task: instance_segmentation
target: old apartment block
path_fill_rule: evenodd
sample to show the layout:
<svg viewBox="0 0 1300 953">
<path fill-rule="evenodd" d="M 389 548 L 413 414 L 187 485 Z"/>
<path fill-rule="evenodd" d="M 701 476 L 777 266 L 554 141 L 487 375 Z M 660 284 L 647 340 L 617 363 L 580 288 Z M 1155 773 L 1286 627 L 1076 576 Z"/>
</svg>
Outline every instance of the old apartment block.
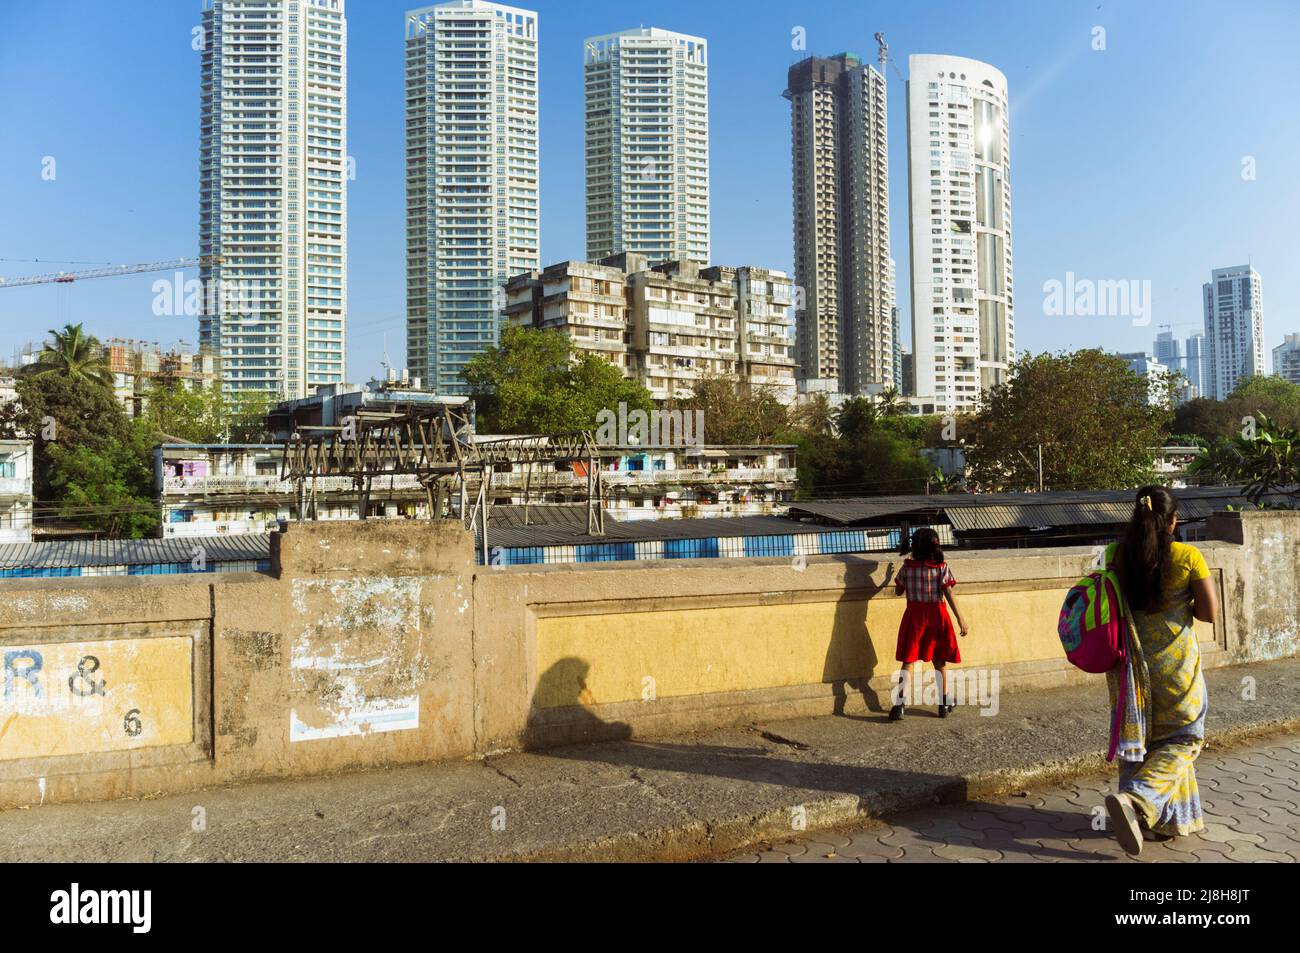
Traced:
<svg viewBox="0 0 1300 953">
<path fill-rule="evenodd" d="M 626 253 L 592 262 L 568 261 L 513 277 L 506 285 L 506 316 L 513 324 L 562 331 L 579 353 L 595 353 L 647 388 L 655 400 L 687 398 L 702 375 L 733 375 L 748 386 L 770 388 L 783 403 L 792 402 L 796 389 L 790 309 L 793 291 L 789 277 L 782 272 L 752 267 L 700 266 L 692 261 L 670 261 L 650 266 L 646 256 Z"/>
</svg>

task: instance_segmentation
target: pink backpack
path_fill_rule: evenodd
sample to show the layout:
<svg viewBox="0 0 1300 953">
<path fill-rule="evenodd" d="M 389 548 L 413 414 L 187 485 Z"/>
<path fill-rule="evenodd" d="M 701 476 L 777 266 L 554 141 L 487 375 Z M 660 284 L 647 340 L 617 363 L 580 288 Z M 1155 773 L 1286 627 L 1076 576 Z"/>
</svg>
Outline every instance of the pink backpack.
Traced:
<svg viewBox="0 0 1300 953">
<path fill-rule="evenodd" d="M 1069 662 L 1087 673 L 1106 673 L 1126 661 L 1126 610 L 1117 574 L 1109 563 L 1109 548 L 1103 558 L 1103 566 L 1077 582 L 1068 592 L 1058 620 L 1058 634 Z M 1120 718 L 1123 708 L 1123 702 L 1116 706 L 1107 761 L 1113 760 L 1117 748 Z M 1124 666 L 1121 685 L 1126 686 L 1128 673 Z"/>
</svg>

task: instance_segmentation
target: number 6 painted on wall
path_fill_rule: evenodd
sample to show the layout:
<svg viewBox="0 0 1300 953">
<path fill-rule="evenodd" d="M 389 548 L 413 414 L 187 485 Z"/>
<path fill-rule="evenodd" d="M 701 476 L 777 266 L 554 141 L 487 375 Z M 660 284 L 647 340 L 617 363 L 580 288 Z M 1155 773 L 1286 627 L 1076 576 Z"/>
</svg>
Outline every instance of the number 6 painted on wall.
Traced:
<svg viewBox="0 0 1300 953">
<path fill-rule="evenodd" d="M 137 708 L 128 711 L 125 715 L 123 724 L 126 735 L 132 737 L 136 737 L 141 734 L 143 729 L 142 722 L 139 716 L 141 711 Z"/>
</svg>

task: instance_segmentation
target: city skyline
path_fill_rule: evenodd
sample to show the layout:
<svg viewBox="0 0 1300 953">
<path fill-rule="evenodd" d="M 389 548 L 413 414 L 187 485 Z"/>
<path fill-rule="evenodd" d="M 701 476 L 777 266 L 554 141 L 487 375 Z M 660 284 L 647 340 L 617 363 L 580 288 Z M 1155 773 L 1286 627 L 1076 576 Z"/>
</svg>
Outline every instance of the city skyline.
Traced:
<svg viewBox="0 0 1300 953">
<path fill-rule="evenodd" d="M 1211 239 L 1190 234 L 1185 219 L 1175 241 L 1153 242 L 1135 192 L 1161 194 L 1160 184 L 1173 181 L 1154 113 L 1135 139 L 1133 115 L 1109 115 L 1133 152 L 1145 153 L 1150 166 L 1140 175 L 1117 153 L 1105 174 L 1092 169 L 1081 179 L 1070 172 L 1116 144 L 1105 137 L 1069 139 L 1044 163 L 1040 130 L 1024 132 L 1014 119 L 1019 109 L 1033 111 L 1037 125 L 1062 133 L 1059 115 L 1043 104 L 1053 95 L 1061 106 L 1074 107 L 1085 128 L 1090 109 L 1115 110 L 1116 98 L 1068 96 L 1066 77 L 1094 72 L 1096 80 L 1116 81 L 1102 66 L 1134 79 L 1150 76 L 1150 67 L 1134 63 L 1134 39 L 1153 26 L 1152 19 L 1127 12 L 1107 24 L 1103 49 L 1096 49 L 1090 6 L 1048 18 L 1030 11 L 1020 25 L 1020 51 L 1026 30 L 1039 29 L 1058 52 L 1036 68 L 1023 65 L 1023 52 L 999 58 L 987 29 L 955 42 L 953 24 L 900 25 L 894 14 L 837 8 L 793 16 L 770 5 L 720 32 L 718 15 L 672 3 L 655 14 L 656 25 L 702 36 L 712 44 L 713 80 L 728 69 L 726 90 L 711 95 L 710 120 L 729 134 L 713 136 L 713 261 L 792 270 L 789 228 L 789 154 L 779 130 L 788 127 L 788 105 L 778 97 L 788 65 L 815 51 L 833 50 L 846 31 L 828 32 L 837 22 L 853 22 L 851 47 L 869 53 L 871 27 L 884 29 L 899 61 L 912 50 L 937 50 L 981 59 L 1007 72 L 1012 114 L 1012 149 L 1017 153 L 1016 220 L 1017 347 L 1032 351 L 1092 345 L 1118 351 L 1149 347 L 1153 330 L 1119 316 L 1069 321 L 1042 315 L 1040 286 L 1071 271 L 1101 279 L 1153 277 L 1156 302 L 1152 325 L 1174 324 L 1180 338 L 1199 325 L 1199 307 L 1192 301 L 1207 270 L 1223 260 L 1253 260 L 1264 273 L 1275 273 L 1264 331 L 1265 348 L 1270 351 L 1292 327 L 1297 291 L 1285 285 L 1284 246 L 1269 237 L 1264 220 L 1285 220 L 1295 197 L 1270 184 L 1289 134 L 1263 123 L 1218 138 L 1241 140 L 1233 156 L 1221 145 L 1212 163 L 1201 162 L 1182 174 L 1203 180 L 1210 205 L 1231 201 L 1256 213 L 1217 225 Z M 171 219 L 195 221 L 197 171 L 193 152 L 172 163 L 170 138 L 155 131 L 146 148 L 120 156 L 102 146 L 95 160 L 117 173 L 100 177 L 111 192 L 85 184 L 86 154 L 58 144 L 71 134 L 44 115 L 39 135 L 31 117 L 19 114 L 5 124 L 14 134 L 0 149 L 0 197 L 30 234 L 0 236 L 0 258 L 66 255 L 68 259 L 125 262 L 192 253 L 194 226 L 186 242 Z M 386 89 L 401 81 L 401 49 L 392 43 L 392 10 L 378 5 L 350 15 L 352 73 L 350 141 L 358 175 L 350 187 L 352 210 L 348 380 L 364 379 L 376 372 L 385 352 L 402 353 L 404 281 L 394 279 L 390 250 L 401 235 L 402 201 L 393 206 L 391 187 L 380 201 L 373 191 L 383 185 L 378 157 L 402 159 L 401 137 L 358 132 L 374 123 L 374 80 L 358 81 L 357 49 L 370 70 L 382 63 Z M 555 138 L 568 137 L 582 125 L 580 46 L 569 38 L 626 29 L 637 13 L 575 10 L 536 3 L 544 24 L 553 16 L 556 29 L 543 28 L 541 43 L 542 262 L 582 257 L 582 170 L 572 164 L 581 147 L 570 142 L 550 160 L 548 114 L 561 118 Z M 195 342 L 198 320 L 151 315 L 151 276 L 56 288 L 6 291 L 0 305 L 5 351 L 66 319 L 85 321 L 94 334 Z M 1087 183 L 1107 185 L 1130 204 L 1092 205 L 1086 210 L 1112 230 L 1105 246 L 1077 247 L 1099 228 L 1086 217 L 1044 221 L 1044 212 L 1088 194 Z M 176 111 L 173 126 L 192 131 L 172 138 L 193 141 L 195 65 L 187 34 L 182 55 L 164 57 L 190 105 Z M 50 27 L 35 11 L 5 11 L 3 36 Z M 908 267 L 899 209 L 907 202 L 897 176 L 891 207 L 899 269 Z M 197 22 L 197 9 L 175 18 L 161 12 L 141 25 L 157 47 L 152 28 L 170 22 L 173 41 L 177 22 Z M 0 266 L 11 276 L 68 267 L 5 261 Z M 49 75 L 6 44 L 0 50 L 26 74 Z M 78 83 L 53 82 L 50 115 L 71 114 L 56 107 Z M 125 129 L 147 125 L 154 106 L 120 114 Z M 888 143 L 897 169 L 907 145 L 896 123 Z M 139 230 L 136 206 L 151 217 L 161 215 L 168 227 Z M 59 163 L 56 179 L 41 179 L 41 160 L 48 155 Z M 759 77 L 772 96 L 736 95 Z M 899 309 L 904 327 L 911 308 L 905 288 L 899 288 Z M 895 115 L 899 114 L 902 83 L 889 83 Z M 376 46 L 376 22 L 386 19 L 389 38 Z M 154 63 L 149 63 L 150 91 L 163 92 Z M 743 49 L 759 29 L 768 34 L 756 51 Z M 737 151 L 736 130 L 748 130 L 749 147 Z M 29 170 L 25 184 L 17 171 L 25 150 Z M 808 32 L 805 50 L 795 49 L 800 28 Z M 1269 15 L 1285 20 L 1294 14 L 1274 7 Z M 1181 193 L 1167 210 L 1181 210 L 1185 201 Z M 1258 71 L 1268 56 L 1245 62 Z M 755 217 L 780 226 L 755 228 Z M 1017 77 L 1017 64 L 1033 79 Z M 1135 243 L 1128 230 L 1146 236 Z"/>
</svg>

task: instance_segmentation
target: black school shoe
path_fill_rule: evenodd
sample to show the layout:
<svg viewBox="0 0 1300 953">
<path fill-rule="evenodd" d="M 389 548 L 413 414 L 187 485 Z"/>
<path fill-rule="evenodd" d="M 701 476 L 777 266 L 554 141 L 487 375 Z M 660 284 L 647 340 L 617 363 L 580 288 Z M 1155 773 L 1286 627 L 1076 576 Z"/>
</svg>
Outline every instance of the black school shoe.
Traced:
<svg viewBox="0 0 1300 953">
<path fill-rule="evenodd" d="M 940 704 L 938 707 L 938 716 L 941 718 L 946 718 L 951 712 L 955 710 L 955 704 Z"/>
<path fill-rule="evenodd" d="M 889 721 L 896 721 L 900 720 L 904 717 L 906 706 L 902 704 L 892 706 L 889 715 Z"/>
</svg>

